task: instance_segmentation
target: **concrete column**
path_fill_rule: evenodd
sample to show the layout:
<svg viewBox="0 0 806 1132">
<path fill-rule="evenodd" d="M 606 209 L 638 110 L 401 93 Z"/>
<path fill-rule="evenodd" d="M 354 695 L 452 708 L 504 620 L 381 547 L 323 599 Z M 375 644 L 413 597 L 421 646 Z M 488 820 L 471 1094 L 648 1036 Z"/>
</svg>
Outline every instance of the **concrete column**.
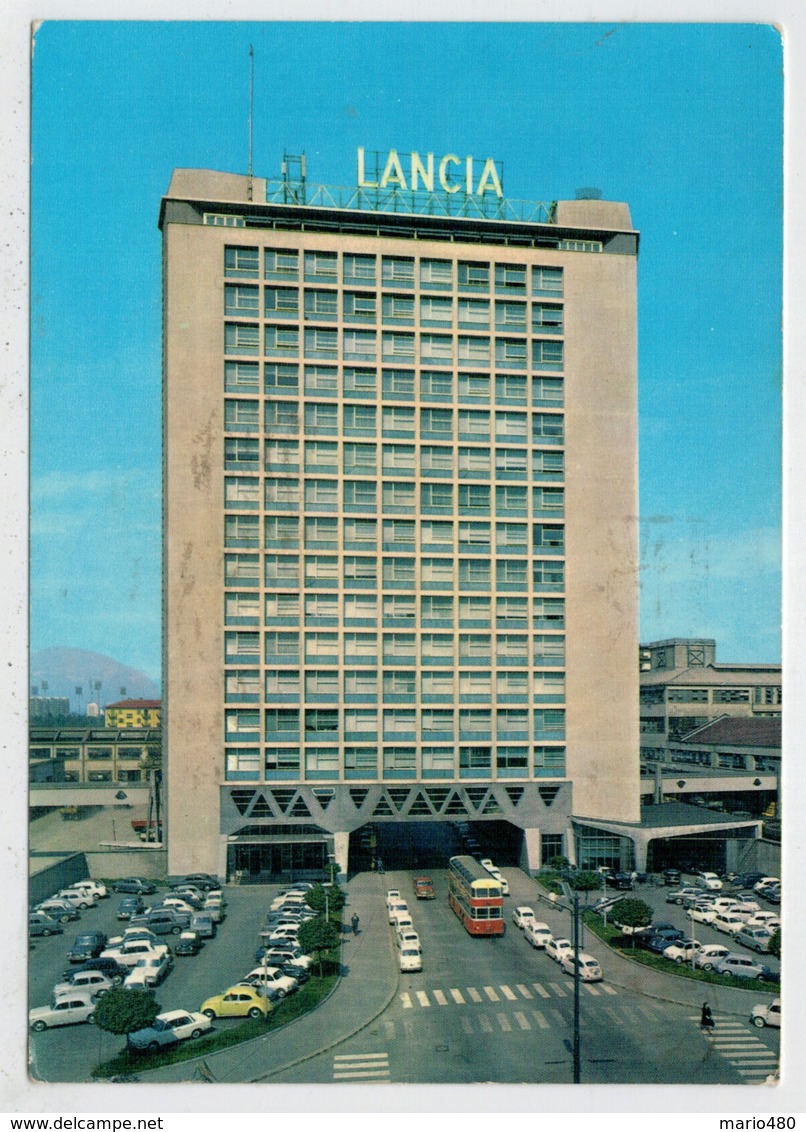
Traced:
<svg viewBox="0 0 806 1132">
<path fill-rule="evenodd" d="M 565 836 L 566 844 L 565 848 L 566 850 L 565 855 L 572 866 L 577 864 L 575 839 L 573 827 L 568 827 Z"/>
<path fill-rule="evenodd" d="M 523 831 L 523 838 L 519 866 L 530 875 L 534 875 L 540 868 L 542 864 L 541 843 L 541 832 L 539 828 L 528 828 Z"/>
<path fill-rule="evenodd" d="M 648 845 L 648 840 L 644 837 L 639 835 L 633 838 L 635 858 L 635 869 L 639 872 L 645 872 L 646 868 Z"/>
<path fill-rule="evenodd" d="M 221 835 L 219 839 L 217 876 L 221 879 L 225 880 L 229 879 L 227 875 L 228 838 L 227 835 Z"/>
<path fill-rule="evenodd" d="M 338 864 L 340 872 L 346 876 L 349 868 L 349 831 L 347 832 L 336 832 L 333 834 L 334 854 L 335 862 Z"/>
</svg>

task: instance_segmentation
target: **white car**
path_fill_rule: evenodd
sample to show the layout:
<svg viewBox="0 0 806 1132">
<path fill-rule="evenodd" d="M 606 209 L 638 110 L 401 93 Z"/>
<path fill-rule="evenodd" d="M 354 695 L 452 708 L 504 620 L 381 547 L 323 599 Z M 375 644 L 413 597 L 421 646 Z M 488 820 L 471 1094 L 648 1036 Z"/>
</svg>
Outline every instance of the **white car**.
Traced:
<svg viewBox="0 0 806 1132">
<path fill-rule="evenodd" d="M 161 906 L 165 908 L 172 908 L 178 911 L 185 912 L 191 915 L 198 910 L 191 904 L 178 896 L 167 896 L 161 900 Z"/>
<path fill-rule="evenodd" d="M 776 998 L 770 1005 L 759 1004 L 753 1007 L 751 1015 L 751 1020 L 754 1026 L 761 1028 L 765 1026 L 781 1027 L 781 1002 L 780 998 Z"/>
<path fill-rule="evenodd" d="M 393 901 L 388 904 L 388 919 L 390 924 L 393 924 L 399 915 L 404 914 L 408 914 L 409 911 L 407 905 L 404 901 L 401 900 L 397 901 Z"/>
<path fill-rule="evenodd" d="M 724 945 L 716 944 L 705 944 L 695 956 L 695 965 L 700 968 L 706 971 L 712 970 L 715 962 L 722 959 L 730 953 L 730 949 Z"/>
<path fill-rule="evenodd" d="M 541 949 L 546 948 L 548 943 L 553 937 L 552 932 L 548 924 L 535 920 L 527 923 L 524 929 L 524 936 L 529 942 L 533 948 Z"/>
<path fill-rule="evenodd" d="M 414 972 L 422 970 L 422 956 L 419 948 L 408 946 L 400 949 L 398 955 L 399 965 L 401 972 Z"/>
<path fill-rule="evenodd" d="M 399 890 L 388 890 L 386 896 L 386 903 L 388 908 L 393 903 L 398 903 L 402 901 L 402 897 Z"/>
<path fill-rule="evenodd" d="M 545 949 L 547 954 L 559 963 L 564 953 L 573 955 L 573 946 L 570 940 L 566 938 L 551 938 L 546 944 Z"/>
<path fill-rule="evenodd" d="M 49 1028 L 80 1023 L 95 1024 L 95 996 L 87 990 L 78 990 L 54 999 L 48 1006 L 34 1008 L 29 1011 L 29 1024 L 34 1031 L 42 1031 Z"/>
<path fill-rule="evenodd" d="M 699 885 L 713 891 L 721 890 L 723 886 L 722 882 L 716 874 L 712 872 L 701 872 L 697 878 Z"/>
<path fill-rule="evenodd" d="M 509 887 L 508 882 L 501 872 L 496 868 L 488 868 L 487 870 L 490 875 L 501 884 L 503 896 L 509 895 Z"/>
<path fill-rule="evenodd" d="M 78 990 L 86 990 L 97 998 L 110 989 L 115 985 L 112 981 L 100 971 L 93 970 L 76 971 L 69 980 L 56 984 L 53 989 L 53 999 L 61 998 Z"/>
<path fill-rule="evenodd" d="M 692 955 L 696 955 L 701 950 L 702 945 L 699 941 L 692 939 L 683 939 L 671 944 L 662 952 L 664 957 L 673 961 L 679 965 L 685 962 L 691 961 Z"/>
<path fill-rule="evenodd" d="M 117 947 L 121 945 L 125 942 L 130 942 L 134 940 L 146 941 L 151 943 L 156 947 L 159 943 L 158 937 L 150 929 L 135 927 L 127 927 L 122 935 L 109 938 L 107 942 L 107 948 Z"/>
<path fill-rule="evenodd" d="M 713 921 L 711 926 L 715 929 L 732 935 L 744 927 L 745 922 L 743 917 L 736 915 L 731 911 L 719 913 Z"/>
<path fill-rule="evenodd" d="M 391 924 L 396 933 L 402 930 L 414 930 L 413 920 L 408 912 L 400 914 L 398 914 L 394 919 Z"/>
<path fill-rule="evenodd" d="M 154 958 L 168 954 L 168 947 L 163 944 L 152 944 L 146 940 L 135 940 L 131 941 L 125 941 L 116 947 L 108 948 L 101 953 L 101 958 L 112 959 L 121 964 L 133 969 L 141 958 Z"/>
<path fill-rule="evenodd" d="M 62 890 L 56 895 L 55 899 L 67 902 L 82 910 L 97 906 L 97 899 L 90 891 L 72 888 L 67 888 Z"/>
<path fill-rule="evenodd" d="M 100 899 L 106 898 L 111 895 L 105 883 L 89 878 L 73 883 L 70 887 L 74 889 L 87 889 L 96 897 Z"/>
<path fill-rule="evenodd" d="M 528 922 L 534 922 L 536 918 L 534 911 L 531 907 L 525 906 L 519 906 L 513 910 L 512 918 L 514 923 L 519 929 L 524 930 Z"/>
<path fill-rule="evenodd" d="M 579 952 L 579 970 L 581 980 L 586 982 L 601 981 L 603 976 L 598 961 L 588 953 Z M 574 976 L 576 965 L 573 951 L 561 953 L 559 959 L 560 965 L 564 972 Z"/>
<path fill-rule="evenodd" d="M 247 974 L 243 982 L 248 984 L 266 989 L 273 998 L 281 999 L 294 992 L 298 986 L 298 980 L 291 976 L 285 975 L 280 968 L 271 966 L 257 966 Z"/>
<path fill-rule="evenodd" d="M 745 927 L 760 927 L 758 926 L 770 927 L 773 931 L 781 927 L 780 917 L 776 913 L 769 911 L 761 911 L 752 914 L 745 922 Z"/>
<path fill-rule="evenodd" d="M 763 895 L 764 889 L 772 885 L 780 885 L 781 881 L 780 878 L 774 877 L 762 877 L 754 886 L 754 891 Z"/>
<path fill-rule="evenodd" d="M 270 906 L 271 910 L 276 912 L 279 908 L 302 907 L 308 907 L 306 900 L 306 894 L 300 892 L 276 897 L 272 902 Z"/>
<path fill-rule="evenodd" d="M 299 925 L 294 926 L 285 926 L 277 929 L 262 937 L 265 941 L 270 944 L 278 942 L 290 942 L 296 944 L 298 939 Z"/>
<path fill-rule="evenodd" d="M 123 983 L 124 988 L 131 989 L 135 988 L 140 989 L 157 986 L 168 973 L 170 969 L 170 959 L 168 955 L 156 955 L 144 957 L 139 959 Z"/>
<path fill-rule="evenodd" d="M 716 910 L 709 906 L 694 906 L 686 910 L 686 915 L 691 921 L 708 924 L 712 924 L 716 918 L 717 914 Z"/>
<path fill-rule="evenodd" d="M 404 928 L 398 930 L 396 935 L 397 945 L 400 950 L 406 947 L 415 947 L 422 950 L 420 938 L 417 932 L 412 928 Z"/>
</svg>

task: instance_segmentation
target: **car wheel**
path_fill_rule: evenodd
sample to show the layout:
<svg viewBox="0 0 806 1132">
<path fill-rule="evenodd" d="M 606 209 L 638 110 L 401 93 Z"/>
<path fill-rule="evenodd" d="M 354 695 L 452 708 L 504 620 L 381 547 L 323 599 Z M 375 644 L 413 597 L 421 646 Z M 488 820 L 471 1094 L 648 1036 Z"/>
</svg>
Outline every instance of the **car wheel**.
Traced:
<svg viewBox="0 0 806 1132">
<path fill-rule="evenodd" d="M 86 1017 L 86 1022 L 91 1025 L 94 1025 L 96 1020 L 94 1015 L 96 1014 L 92 1013 Z"/>
<path fill-rule="evenodd" d="M 287 993 L 283 988 L 278 988 L 276 992 L 276 996 L 279 1001 L 285 998 Z"/>
<path fill-rule="evenodd" d="M 683 957 L 681 956 L 677 956 L 679 957 L 676 957 L 674 961 L 675 961 L 676 965 L 682 965 L 683 961 Z"/>
<path fill-rule="evenodd" d="M 118 974 L 111 977 L 111 980 L 114 986 L 120 986 L 123 981 L 123 976 Z"/>
<path fill-rule="evenodd" d="M 148 1044 L 147 1049 L 147 1053 L 153 1054 L 159 1051 L 159 1042 L 153 1041 Z"/>
<path fill-rule="evenodd" d="M 216 1014 L 214 1010 L 210 1008 L 206 1008 L 203 1012 L 210 1020 L 215 1020 Z"/>
<path fill-rule="evenodd" d="M 759 981 L 765 981 L 765 976 L 761 973 L 754 977 Z"/>
<path fill-rule="evenodd" d="M 50 936 L 51 933 L 49 928 L 43 928 L 42 933 L 43 936 L 46 937 Z"/>
<path fill-rule="evenodd" d="M 180 934 L 182 929 L 179 925 L 177 925 L 172 928 L 172 934 L 176 935 Z"/>
<path fill-rule="evenodd" d="M 713 965 L 710 963 L 704 963 L 702 969 L 707 972 L 711 972 L 713 969 Z"/>
<path fill-rule="evenodd" d="M 248 1012 L 248 1016 L 252 1018 L 257 1018 L 261 1016 L 263 1012 L 257 1007 L 251 1007 Z"/>
<path fill-rule="evenodd" d="M 38 1020 L 33 1024 L 32 1028 L 34 1031 L 41 1032 L 47 1028 L 46 1023 L 42 1020 Z"/>
<path fill-rule="evenodd" d="M 191 1036 L 192 1039 L 196 1039 L 200 1037 L 203 1031 L 197 1028 L 192 1031 Z"/>
<path fill-rule="evenodd" d="M 752 1020 L 755 1027 L 760 1028 L 764 1028 L 766 1024 L 764 1018 L 759 1016 L 755 1016 Z"/>
<path fill-rule="evenodd" d="M 59 917 L 59 922 L 64 924 L 65 923 L 69 922 L 70 918 L 69 916 L 65 914 Z"/>
</svg>

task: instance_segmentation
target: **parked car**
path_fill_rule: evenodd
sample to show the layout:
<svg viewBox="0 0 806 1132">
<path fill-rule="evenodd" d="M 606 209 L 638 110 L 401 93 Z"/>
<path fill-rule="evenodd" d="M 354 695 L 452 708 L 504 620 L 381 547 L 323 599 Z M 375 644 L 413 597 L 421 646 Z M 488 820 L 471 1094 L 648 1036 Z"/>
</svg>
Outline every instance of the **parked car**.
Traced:
<svg viewBox="0 0 806 1132">
<path fill-rule="evenodd" d="M 108 942 L 108 938 L 105 933 L 98 931 L 92 931 L 78 934 L 73 944 L 66 955 L 71 963 L 82 963 L 89 959 L 96 958 L 101 955 Z"/>
<path fill-rule="evenodd" d="M 294 992 L 298 986 L 298 980 L 285 974 L 280 967 L 272 966 L 258 966 L 248 973 L 243 981 L 250 985 L 262 987 L 268 993 L 271 998 L 281 999 Z"/>
<path fill-rule="evenodd" d="M 717 914 L 716 910 L 710 906 L 696 905 L 686 910 L 686 916 L 694 922 L 709 924 L 713 924 Z"/>
<path fill-rule="evenodd" d="M 761 890 L 760 895 L 771 904 L 780 905 L 781 901 L 781 889 L 780 885 L 770 885 Z"/>
<path fill-rule="evenodd" d="M 183 957 L 196 955 L 203 948 L 203 941 L 195 932 L 191 931 L 181 932 L 173 947 L 173 952 L 176 957 Z"/>
<path fill-rule="evenodd" d="M 433 882 L 430 876 L 423 875 L 419 875 L 414 877 L 413 883 L 415 895 L 417 899 L 435 899 L 435 892 Z"/>
<path fill-rule="evenodd" d="M 100 957 L 113 960 L 130 969 L 134 967 L 141 958 L 155 957 L 159 955 L 168 955 L 168 949 L 166 945 L 162 944 L 155 945 L 146 940 L 125 941 L 118 946 L 105 950 Z"/>
<path fill-rule="evenodd" d="M 635 930 L 634 934 L 638 937 L 642 935 L 663 937 L 668 939 L 669 943 L 684 938 L 685 933 L 670 923 L 665 921 L 660 921 L 657 923 L 653 923 L 644 928 L 640 928 Z"/>
<path fill-rule="evenodd" d="M 141 957 L 124 981 L 123 986 L 128 989 L 141 989 L 157 986 L 167 975 L 173 962 L 169 954 Z"/>
<path fill-rule="evenodd" d="M 419 948 L 408 946 L 399 950 L 398 955 L 399 965 L 401 972 L 417 972 L 422 970 L 422 955 Z"/>
<path fill-rule="evenodd" d="M 774 932 L 768 928 L 762 926 L 752 927 L 748 927 L 745 925 L 736 933 L 735 938 L 737 944 L 742 945 L 758 952 L 767 952 L 769 949 L 769 944 Z"/>
<path fill-rule="evenodd" d="M 697 875 L 697 881 L 700 886 L 712 891 L 720 891 L 724 885 L 716 873 L 708 871 L 700 871 Z"/>
<path fill-rule="evenodd" d="M 781 1024 L 781 1002 L 780 998 L 776 998 L 769 1005 L 759 1004 L 753 1007 L 751 1014 L 751 1022 L 757 1027 L 771 1026 L 780 1028 Z"/>
<path fill-rule="evenodd" d="M 584 952 L 580 952 L 578 967 L 581 979 L 586 982 L 601 981 L 603 976 L 598 961 L 592 956 Z M 575 975 L 577 965 L 573 951 L 563 953 L 559 958 L 560 965 L 564 972 L 570 975 Z"/>
<path fill-rule="evenodd" d="M 163 908 L 155 907 L 138 916 L 132 917 L 130 922 L 132 926 L 144 926 L 157 935 L 170 934 L 178 935 L 184 930 L 188 930 L 190 925 L 191 913 L 175 908 Z"/>
<path fill-rule="evenodd" d="M 397 930 L 396 937 L 396 941 L 398 949 L 406 947 L 416 947 L 422 950 L 422 946 L 420 938 L 417 932 L 412 928 L 405 927 Z"/>
<path fill-rule="evenodd" d="M 62 978 L 67 981 L 84 971 L 97 971 L 109 978 L 113 985 L 120 985 L 130 969 L 112 958 L 99 957 L 86 961 L 78 967 L 68 969 L 62 973 Z"/>
<path fill-rule="evenodd" d="M 199 1012 L 189 1012 L 181 1010 L 174 1010 L 158 1014 L 151 1026 L 134 1032 L 128 1037 L 128 1045 L 134 1050 L 155 1053 L 159 1050 L 177 1045 L 181 1040 L 194 1039 L 209 1031 L 212 1027 L 211 1019 L 206 1015 Z"/>
<path fill-rule="evenodd" d="M 570 940 L 566 938 L 552 938 L 546 942 L 545 949 L 547 954 L 558 963 L 564 953 L 573 953 L 573 946 Z"/>
<path fill-rule="evenodd" d="M 56 899 L 64 902 L 68 902 L 74 907 L 82 911 L 95 907 L 97 904 L 97 899 L 89 890 L 76 889 L 71 887 L 63 889 L 57 894 Z"/>
<path fill-rule="evenodd" d="M 744 918 L 735 914 L 731 911 L 724 911 L 717 914 L 711 925 L 715 929 L 733 935 L 744 926 Z"/>
<path fill-rule="evenodd" d="M 731 952 L 722 958 L 715 961 L 712 969 L 719 974 L 739 978 L 751 978 L 766 981 L 777 979 L 767 965 L 757 962 L 753 957 Z"/>
<path fill-rule="evenodd" d="M 163 910 L 169 910 L 180 913 L 185 914 L 189 917 L 197 910 L 193 904 L 180 897 L 171 895 L 165 897 L 159 901 L 151 905 L 150 911 Z"/>
<path fill-rule="evenodd" d="M 387 904 L 389 924 L 393 924 L 396 918 L 400 914 L 408 914 L 408 907 L 405 901 L 399 900 Z"/>
<path fill-rule="evenodd" d="M 254 987 L 240 986 L 235 986 L 228 989 L 222 994 L 210 997 L 203 1002 L 200 1009 L 208 1018 L 213 1019 L 220 1017 L 247 1017 L 257 1018 L 269 1014 L 273 1008 L 269 999 Z"/>
<path fill-rule="evenodd" d="M 63 924 L 72 921 L 80 919 L 80 913 L 77 907 L 69 902 L 52 898 L 42 902 L 35 907 L 34 911 L 38 912 L 42 912 L 54 919 Z"/>
<path fill-rule="evenodd" d="M 672 943 L 677 941 L 671 939 L 664 935 L 645 935 L 635 937 L 639 947 L 662 955 Z"/>
<path fill-rule="evenodd" d="M 146 941 L 155 946 L 160 942 L 156 934 L 147 928 L 129 925 L 125 930 L 122 935 L 109 938 L 106 947 L 109 948 L 118 947 L 125 942 L 131 942 L 135 940 Z"/>
<path fill-rule="evenodd" d="M 34 1031 L 41 1031 L 50 1028 L 81 1023 L 95 1024 L 95 996 L 87 990 L 72 990 L 68 993 L 53 999 L 49 1005 L 35 1008 L 29 1011 L 29 1024 Z"/>
<path fill-rule="evenodd" d="M 67 979 L 55 985 L 53 989 L 53 999 L 60 998 L 74 990 L 87 990 L 97 998 L 115 985 L 111 979 L 99 971 L 90 970 L 88 971 L 71 971 Z"/>
<path fill-rule="evenodd" d="M 605 875 L 605 880 L 606 886 L 622 891 L 627 891 L 633 889 L 633 882 L 630 874 L 625 872 L 611 872 Z"/>
<path fill-rule="evenodd" d="M 525 906 L 519 906 L 513 910 L 512 918 L 514 923 L 519 929 L 523 930 L 528 922 L 532 922 L 536 919 L 534 911 L 531 907 Z"/>
<path fill-rule="evenodd" d="M 110 893 L 108 887 L 101 881 L 90 878 L 86 878 L 75 882 L 70 887 L 77 889 L 84 889 L 88 890 L 98 899 L 103 899 L 109 897 Z"/>
<path fill-rule="evenodd" d="M 763 895 L 765 889 L 771 886 L 780 886 L 781 882 L 780 878 L 768 876 L 762 876 L 753 886 L 754 891 Z"/>
<path fill-rule="evenodd" d="M 781 927 L 781 922 L 778 914 L 771 911 L 760 911 L 751 915 L 745 922 L 745 928 L 760 926 L 770 927 L 772 931 Z"/>
<path fill-rule="evenodd" d="M 142 914 L 145 909 L 145 905 L 141 896 L 137 895 L 129 895 L 123 897 L 119 903 L 116 915 L 117 919 L 123 921 L 131 919 L 134 916 Z"/>
<path fill-rule="evenodd" d="M 55 919 L 43 912 L 30 912 L 28 920 L 30 937 L 41 936 L 48 936 L 63 933 L 63 928 Z"/>
<path fill-rule="evenodd" d="M 183 876 L 177 883 L 181 885 L 186 884 L 208 891 L 220 888 L 221 883 L 218 877 L 203 873 L 193 873 Z"/>
<path fill-rule="evenodd" d="M 553 938 L 551 929 L 547 923 L 536 920 L 527 922 L 524 928 L 524 936 L 533 948 L 540 949 L 546 948 L 549 941 Z"/>
<path fill-rule="evenodd" d="M 680 966 L 685 962 L 690 962 L 693 955 L 697 954 L 703 945 L 699 941 L 689 938 L 686 938 L 667 945 L 662 952 L 664 957 L 673 961 Z"/>
<path fill-rule="evenodd" d="M 681 874 L 679 870 L 675 868 L 666 868 L 663 873 L 663 879 L 666 886 L 676 886 L 680 884 L 681 880 Z"/>
<path fill-rule="evenodd" d="M 307 955 L 297 946 L 269 944 L 258 948 L 255 954 L 255 963 L 265 962 L 272 965 L 281 966 L 292 963 L 309 969 L 312 963 L 311 957 Z"/>
<path fill-rule="evenodd" d="M 496 868 L 488 868 L 487 871 L 492 877 L 500 883 L 503 895 L 508 896 L 510 892 L 508 881 L 500 871 Z"/>
<path fill-rule="evenodd" d="M 395 889 L 396 890 L 388 890 L 386 896 L 386 904 L 388 908 L 393 903 L 399 903 L 403 899 L 400 891 Z"/>
<path fill-rule="evenodd" d="M 216 926 L 212 917 L 209 913 L 201 912 L 196 912 L 191 915 L 189 925 L 189 930 L 194 931 L 203 938 L 208 939 L 214 938 L 216 934 Z"/>
<path fill-rule="evenodd" d="M 702 895 L 702 889 L 686 886 L 682 886 L 673 889 L 667 893 L 665 898 L 666 902 L 678 905 L 684 905 L 686 897 L 690 897 L 693 899 L 699 899 Z"/>
<path fill-rule="evenodd" d="M 117 893 L 127 893 L 141 895 L 148 895 L 156 893 L 156 886 L 150 881 L 142 877 L 127 877 L 115 881 L 112 886 L 113 890 Z"/>
<path fill-rule="evenodd" d="M 704 944 L 695 955 L 694 961 L 696 966 L 706 971 L 713 970 L 714 963 L 730 954 L 730 949 L 724 945 L 718 944 Z"/>
</svg>

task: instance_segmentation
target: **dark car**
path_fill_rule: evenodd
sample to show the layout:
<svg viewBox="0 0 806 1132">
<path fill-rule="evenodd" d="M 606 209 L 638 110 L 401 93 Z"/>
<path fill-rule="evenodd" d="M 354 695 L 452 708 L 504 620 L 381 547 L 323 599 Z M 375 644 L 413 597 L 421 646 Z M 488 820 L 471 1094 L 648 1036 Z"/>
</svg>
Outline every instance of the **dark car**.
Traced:
<svg viewBox="0 0 806 1132">
<path fill-rule="evenodd" d="M 653 935 L 643 936 L 640 945 L 649 950 L 661 955 L 675 940 L 665 935 L 651 934 Z"/>
<path fill-rule="evenodd" d="M 98 958 L 107 945 L 107 935 L 99 931 L 92 931 L 79 934 L 66 955 L 71 963 L 83 963 L 87 960 Z"/>
<path fill-rule="evenodd" d="M 145 905 L 141 896 L 137 895 L 129 895 L 123 897 L 119 904 L 116 915 L 118 920 L 129 920 L 133 916 L 141 914 L 145 910 Z"/>
<path fill-rule="evenodd" d="M 129 968 L 110 958 L 99 957 L 85 961 L 79 966 L 63 971 L 63 979 L 69 979 L 72 975 L 82 971 L 87 971 L 91 970 L 98 971 L 106 975 L 114 984 L 119 985 L 130 972 Z"/>
<path fill-rule="evenodd" d="M 180 886 L 172 889 L 172 895 L 179 897 L 198 911 L 203 907 L 205 899 L 205 895 L 197 889 Z"/>
<path fill-rule="evenodd" d="M 195 874 L 189 874 L 179 879 L 173 887 L 184 885 L 190 885 L 206 891 L 221 888 L 221 883 L 218 878 L 209 874 L 199 873 Z"/>
<path fill-rule="evenodd" d="M 156 893 L 156 885 L 152 882 L 142 877 L 127 877 L 115 881 L 112 886 L 113 890 L 118 893 L 127 893 L 143 895 L 148 895 Z"/>
<path fill-rule="evenodd" d="M 173 951 L 174 955 L 179 957 L 196 955 L 202 948 L 204 944 L 202 939 L 194 933 L 192 937 L 189 933 L 181 933 L 173 947 Z"/>
<path fill-rule="evenodd" d="M 189 927 L 191 917 L 190 913 L 171 908 L 162 908 L 156 907 L 146 913 L 133 917 L 130 922 L 132 927 L 140 927 L 147 928 L 156 935 L 167 934 L 173 934 L 178 935 Z"/>
<path fill-rule="evenodd" d="M 311 976 L 310 970 L 307 969 L 291 962 L 287 962 L 280 965 L 282 973 L 296 979 L 299 987 L 309 980 Z"/>
<path fill-rule="evenodd" d="M 45 913 L 35 912 L 29 913 L 29 936 L 48 936 L 62 933 L 64 928 L 54 919 Z"/>
<path fill-rule="evenodd" d="M 632 879 L 629 873 L 621 872 L 613 872 L 605 875 L 605 881 L 607 886 L 624 891 L 633 889 Z"/>
<path fill-rule="evenodd" d="M 681 874 L 679 870 L 675 868 L 669 868 L 663 871 L 663 875 L 664 883 L 668 886 L 675 886 L 681 884 Z"/>
<path fill-rule="evenodd" d="M 760 881 L 766 874 L 754 872 L 756 873 L 746 873 L 740 874 L 735 878 L 734 883 L 738 886 L 744 888 L 753 889 L 754 885 Z"/>
</svg>

